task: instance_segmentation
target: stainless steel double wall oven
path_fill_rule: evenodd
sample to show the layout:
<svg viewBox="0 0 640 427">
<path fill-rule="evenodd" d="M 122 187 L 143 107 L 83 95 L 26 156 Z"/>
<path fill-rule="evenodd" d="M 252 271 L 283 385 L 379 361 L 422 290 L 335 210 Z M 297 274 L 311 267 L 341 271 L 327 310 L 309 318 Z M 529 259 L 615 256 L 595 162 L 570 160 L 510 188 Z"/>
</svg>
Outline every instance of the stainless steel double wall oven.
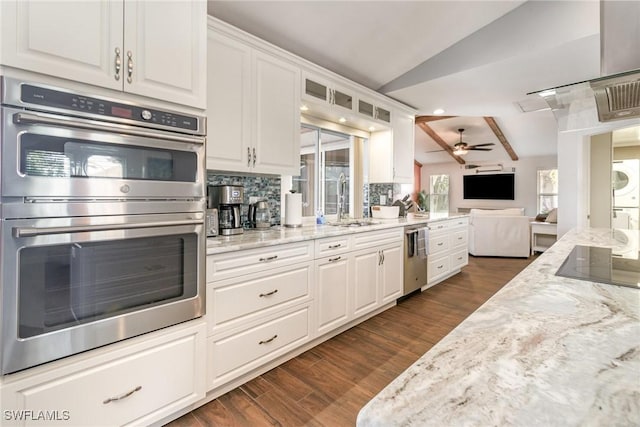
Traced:
<svg viewBox="0 0 640 427">
<path fill-rule="evenodd" d="M 1 288 L 1 373 L 6 374 L 192 319 L 204 314 L 204 291 L 205 119 L 195 115 L 152 108 L 124 99 L 113 99 L 4 77 L 2 83 L 0 174 L 1 178 L 1 245 L 0 260 Z"/>
</svg>

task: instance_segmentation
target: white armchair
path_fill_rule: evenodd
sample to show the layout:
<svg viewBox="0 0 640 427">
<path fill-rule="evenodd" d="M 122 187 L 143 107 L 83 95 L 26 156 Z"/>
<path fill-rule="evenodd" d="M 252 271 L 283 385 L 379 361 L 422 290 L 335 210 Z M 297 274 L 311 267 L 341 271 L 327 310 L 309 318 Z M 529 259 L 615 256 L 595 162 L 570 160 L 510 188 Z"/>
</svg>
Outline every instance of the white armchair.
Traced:
<svg viewBox="0 0 640 427">
<path fill-rule="evenodd" d="M 469 223 L 469 254 L 476 256 L 528 257 L 530 253 L 530 223 L 531 219 L 523 214 L 523 209 L 517 208 L 509 209 L 493 210 L 471 209 Z"/>
</svg>

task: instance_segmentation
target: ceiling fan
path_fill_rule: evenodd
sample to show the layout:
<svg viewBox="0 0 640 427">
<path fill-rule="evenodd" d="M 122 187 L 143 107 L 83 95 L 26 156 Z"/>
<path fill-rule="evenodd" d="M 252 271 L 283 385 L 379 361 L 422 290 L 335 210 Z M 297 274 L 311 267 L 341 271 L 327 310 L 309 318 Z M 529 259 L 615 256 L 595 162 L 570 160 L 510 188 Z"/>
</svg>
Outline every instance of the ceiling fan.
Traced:
<svg viewBox="0 0 640 427">
<path fill-rule="evenodd" d="M 459 140 L 460 141 L 453 146 L 453 154 L 458 155 L 462 155 L 467 154 L 467 152 L 472 150 L 479 151 L 491 151 L 493 148 L 482 148 L 495 145 L 494 143 L 487 143 L 481 144 L 469 145 L 465 142 L 463 142 L 462 137 L 462 133 L 465 131 L 461 127 L 458 131 L 460 135 Z"/>
</svg>

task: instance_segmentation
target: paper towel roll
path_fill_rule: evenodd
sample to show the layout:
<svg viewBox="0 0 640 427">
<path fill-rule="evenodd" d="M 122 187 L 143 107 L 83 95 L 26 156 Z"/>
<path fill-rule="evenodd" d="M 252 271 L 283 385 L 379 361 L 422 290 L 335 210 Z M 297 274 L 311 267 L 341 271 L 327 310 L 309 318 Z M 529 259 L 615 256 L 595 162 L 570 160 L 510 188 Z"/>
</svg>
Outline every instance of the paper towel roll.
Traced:
<svg viewBox="0 0 640 427">
<path fill-rule="evenodd" d="M 302 193 L 287 193 L 285 196 L 285 227 L 300 227 L 302 224 Z"/>
</svg>

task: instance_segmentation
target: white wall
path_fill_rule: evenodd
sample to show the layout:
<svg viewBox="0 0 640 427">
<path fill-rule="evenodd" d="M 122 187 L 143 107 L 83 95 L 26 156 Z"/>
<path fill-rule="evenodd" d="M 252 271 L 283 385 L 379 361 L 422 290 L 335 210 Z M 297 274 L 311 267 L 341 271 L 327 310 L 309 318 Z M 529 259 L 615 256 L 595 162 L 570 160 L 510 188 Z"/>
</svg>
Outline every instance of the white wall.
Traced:
<svg viewBox="0 0 640 427">
<path fill-rule="evenodd" d="M 537 169 L 553 169 L 558 165 L 556 156 L 535 156 L 521 159 L 517 161 L 500 161 L 506 171 L 515 168 L 515 200 L 463 200 L 463 175 L 475 173 L 473 169 L 464 169 L 464 165 L 460 165 L 452 160 L 446 163 L 426 164 L 422 166 L 422 188 L 428 191 L 429 185 L 429 175 L 440 174 L 448 174 L 450 178 L 450 211 L 456 212 L 458 208 L 493 208 L 524 207 L 526 216 L 537 216 Z M 484 164 L 479 162 L 474 164 Z"/>
</svg>

